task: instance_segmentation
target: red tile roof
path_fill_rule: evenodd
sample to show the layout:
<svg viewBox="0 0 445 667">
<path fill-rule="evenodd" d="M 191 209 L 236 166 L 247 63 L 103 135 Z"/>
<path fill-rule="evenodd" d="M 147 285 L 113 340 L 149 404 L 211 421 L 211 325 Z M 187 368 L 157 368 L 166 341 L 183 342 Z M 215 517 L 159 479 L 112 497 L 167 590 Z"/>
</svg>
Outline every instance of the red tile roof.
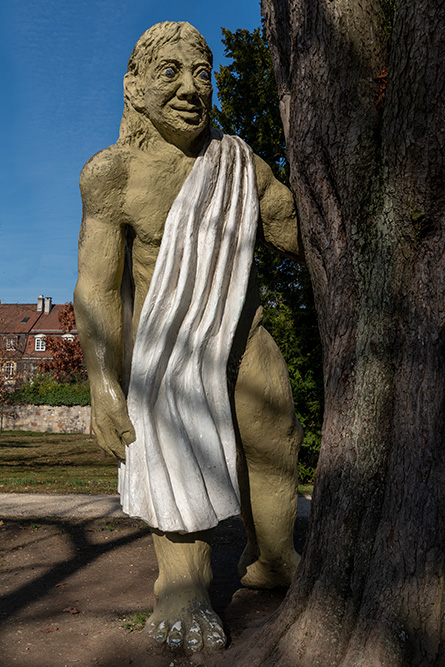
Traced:
<svg viewBox="0 0 445 667">
<path fill-rule="evenodd" d="M 42 313 L 29 332 L 33 334 L 44 333 L 60 333 L 62 330 L 58 317 L 65 306 L 65 304 L 60 305 L 56 304 L 52 306 L 50 313 Z M 76 329 L 72 330 L 76 332 Z"/>
<path fill-rule="evenodd" d="M 42 314 L 37 313 L 37 304 L 6 304 L 0 303 L 0 333 L 8 334 L 9 333 L 28 333 Z"/>
<path fill-rule="evenodd" d="M 37 304 L 8 304 L 0 303 L 0 335 L 27 333 L 34 335 L 41 334 L 64 333 L 59 322 L 58 316 L 65 306 L 65 304 L 53 304 L 50 313 L 37 313 Z M 77 333 L 76 328 L 72 332 Z"/>
</svg>

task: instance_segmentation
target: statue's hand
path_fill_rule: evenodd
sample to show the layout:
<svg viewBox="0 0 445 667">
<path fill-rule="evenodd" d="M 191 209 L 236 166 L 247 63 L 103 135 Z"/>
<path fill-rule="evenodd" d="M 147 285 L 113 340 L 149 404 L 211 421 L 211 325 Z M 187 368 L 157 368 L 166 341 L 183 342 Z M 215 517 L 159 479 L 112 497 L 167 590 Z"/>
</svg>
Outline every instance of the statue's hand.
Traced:
<svg viewBox="0 0 445 667">
<path fill-rule="evenodd" d="M 126 400 L 120 387 L 115 385 L 107 385 L 93 391 L 92 410 L 92 424 L 99 446 L 107 452 L 113 455 L 119 460 L 124 461 L 126 457 L 125 446 L 131 444 L 136 438 L 135 430 L 128 415 Z"/>
</svg>

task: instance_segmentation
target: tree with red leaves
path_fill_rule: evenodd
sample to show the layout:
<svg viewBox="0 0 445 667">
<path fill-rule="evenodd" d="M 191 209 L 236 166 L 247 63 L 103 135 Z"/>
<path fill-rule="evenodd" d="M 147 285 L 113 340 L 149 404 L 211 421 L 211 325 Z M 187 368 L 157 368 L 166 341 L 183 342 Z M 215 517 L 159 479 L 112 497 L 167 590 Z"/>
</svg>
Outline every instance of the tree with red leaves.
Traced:
<svg viewBox="0 0 445 667">
<path fill-rule="evenodd" d="M 76 333 L 72 338 L 57 336 L 50 336 L 46 338 L 46 350 L 52 354 L 52 359 L 40 362 L 39 367 L 39 371 L 50 373 L 60 382 L 70 382 L 81 379 L 87 379 L 83 353 Z M 66 334 L 70 334 L 76 329 L 75 316 L 72 302 L 65 304 L 58 317 L 62 330 Z"/>
</svg>

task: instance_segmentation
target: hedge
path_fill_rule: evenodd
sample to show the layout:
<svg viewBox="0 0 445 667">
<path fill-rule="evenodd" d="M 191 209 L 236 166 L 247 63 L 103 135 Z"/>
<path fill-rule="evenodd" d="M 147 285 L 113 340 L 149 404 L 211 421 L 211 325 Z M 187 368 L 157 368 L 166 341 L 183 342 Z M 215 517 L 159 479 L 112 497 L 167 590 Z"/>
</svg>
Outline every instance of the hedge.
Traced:
<svg viewBox="0 0 445 667">
<path fill-rule="evenodd" d="M 90 390 L 87 382 L 69 383 L 58 383 L 50 374 L 39 374 L 18 390 L 10 395 L 8 403 L 21 404 L 58 406 L 85 406 L 91 404 Z"/>
</svg>

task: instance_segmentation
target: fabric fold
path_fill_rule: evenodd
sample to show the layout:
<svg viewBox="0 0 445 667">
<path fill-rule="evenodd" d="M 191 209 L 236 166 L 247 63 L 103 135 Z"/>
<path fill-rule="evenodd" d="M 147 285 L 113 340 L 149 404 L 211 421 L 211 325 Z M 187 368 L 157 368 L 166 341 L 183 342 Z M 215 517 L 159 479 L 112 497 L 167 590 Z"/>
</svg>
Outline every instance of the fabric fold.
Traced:
<svg viewBox="0 0 445 667">
<path fill-rule="evenodd" d="M 253 255 L 259 211 L 253 153 L 240 138 L 223 135 L 213 139 L 198 157 L 168 215 L 152 281 L 142 310 L 133 352 L 128 399 L 129 414 L 136 431 L 136 441 L 127 448 L 126 462 L 119 467 L 119 490 L 124 511 L 165 532 L 194 532 L 214 527 L 219 521 L 239 513 L 240 505 L 236 466 L 236 443 L 227 384 L 227 366 L 234 336 L 244 304 Z"/>
</svg>

